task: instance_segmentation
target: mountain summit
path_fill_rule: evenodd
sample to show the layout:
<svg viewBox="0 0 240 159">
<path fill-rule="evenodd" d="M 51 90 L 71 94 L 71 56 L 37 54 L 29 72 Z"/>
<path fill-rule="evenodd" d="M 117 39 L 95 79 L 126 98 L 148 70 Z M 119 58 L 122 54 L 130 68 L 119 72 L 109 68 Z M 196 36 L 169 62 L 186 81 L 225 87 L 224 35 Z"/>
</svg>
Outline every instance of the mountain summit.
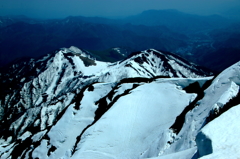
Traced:
<svg viewBox="0 0 240 159">
<path fill-rule="evenodd" d="M 33 59 L 21 61 L 12 65 L 0 74 L 1 83 L 0 114 L 0 158 L 37 158 L 41 159 L 72 158 L 82 158 L 86 159 L 99 158 L 156 158 L 160 159 L 169 158 L 181 158 L 215 157 L 226 154 L 231 150 L 233 158 L 240 155 L 235 141 L 231 135 L 238 127 L 232 126 L 222 134 L 221 132 L 229 122 L 235 123 L 238 114 L 239 94 L 240 62 L 234 65 L 215 77 L 211 76 L 210 72 L 173 54 L 152 49 L 134 53 L 124 60 L 113 63 L 108 63 L 95 60 L 89 53 L 74 47 L 60 49 L 53 54 L 49 54 L 37 60 Z M 224 143 L 228 138 L 230 142 Z"/>
</svg>

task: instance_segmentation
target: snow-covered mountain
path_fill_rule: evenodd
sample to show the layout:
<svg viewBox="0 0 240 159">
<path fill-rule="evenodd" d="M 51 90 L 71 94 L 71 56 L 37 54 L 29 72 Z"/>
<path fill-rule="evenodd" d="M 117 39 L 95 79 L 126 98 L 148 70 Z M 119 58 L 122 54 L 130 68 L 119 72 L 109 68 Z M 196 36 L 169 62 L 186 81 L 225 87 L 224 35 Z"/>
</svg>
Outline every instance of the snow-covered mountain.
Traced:
<svg viewBox="0 0 240 159">
<path fill-rule="evenodd" d="M 61 49 L 52 54 L 47 55 L 37 60 L 32 59 L 18 62 L 12 65 L 6 70 L 1 71 L 0 78 L 1 83 L 0 114 L 0 158 L 24 158 L 55 159 L 82 158 L 86 159 L 99 158 L 105 159 L 120 158 L 157 158 L 161 159 L 168 158 L 192 158 L 205 157 L 219 158 L 219 155 L 227 155 L 230 150 L 233 158 L 239 155 L 232 133 L 236 133 L 239 128 L 236 123 L 224 133 L 220 132 L 230 123 L 235 123 L 238 116 L 238 107 L 230 108 L 239 104 L 240 62 L 234 65 L 215 77 L 212 77 L 210 72 L 198 66 L 188 62 L 173 54 L 159 51 L 152 49 L 134 53 L 123 61 L 108 63 L 95 60 L 90 54 L 75 47 Z M 223 141 L 231 139 L 228 143 Z"/>
</svg>

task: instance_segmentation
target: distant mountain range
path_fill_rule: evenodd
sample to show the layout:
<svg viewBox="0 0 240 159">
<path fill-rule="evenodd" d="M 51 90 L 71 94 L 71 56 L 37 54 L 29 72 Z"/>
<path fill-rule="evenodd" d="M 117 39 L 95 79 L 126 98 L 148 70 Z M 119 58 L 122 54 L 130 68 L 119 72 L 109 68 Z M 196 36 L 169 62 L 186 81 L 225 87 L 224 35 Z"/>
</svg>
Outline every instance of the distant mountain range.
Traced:
<svg viewBox="0 0 240 159">
<path fill-rule="evenodd" d="M 175 10 L 148 10 L 138 15 L 129 17 L 125 19 L 128 22 L 136 25 L 140 25 L 155 26 L 163 25 L 177 32 L 188 34 L 205 31 L 211 29 L 227 26 L 231 21 L 227 19 L 217 15 L 207 16 L 201 16 L 190 14 L 185 13 Z"/>
<path fill-rule="evenodd" d="M 62 158 L 67 159 L 77 159 L 81 158 L 88 159 L 99 158 L 116 159 L 133 158 L 166 159 L 172 158 L 176 159 L 217 158 L 239 158 L 239 130 L 240 100 L 239 95 L 240 75 L 240 61 L 214 77 L 211 72 L 172 53 L 150 49 L 133 53 L 124 59 L 113 63 L 98 61 L 88 52 L 73 46 L 69 48 L 61 48 L 51 54 L 47 54 L 40 58 L 23 59 L 4 67 L 0 72 L 0 83 L 1 87 L 0 102 L 0 158 L 27 158 L 50 159 Z M 116 47 L 114 51 L 120 51 Z"/>
<path fill-rule="evenodd" d="M 92 52 L 98 60 L 113 62 L 124 58 L 123 54 L 129 55 L 132 52 L 152 48 L 177 53 L 183 57 L 216 71 L 220 71 L 240 59 L 238 53 L 240 46 L 237 42 L 239 38 L 237 29 L 231 29 L 239 27 L 239 23 L 216 15 L 210 16 L 201 16 L 184 13 L 174 10 L 150 10 L 137 15 L 121 19 L 109 19 L 98 17 L 68 17 L 64 19 L 41 20 L 28 18 L 23 16 L 11 17 L 0 17 L 0 65 L 2 66 L 18 58 L 27 57 L 39 57 L 58 48 L 71 46 L 73 45 Z M 224 59 L 218 55 L 223 55 L 228 51 L 228 57 L 236 57 L 234 58 Z M 113 52 L 114 48 L 120 48 L 120 50 L 125 50 L 124 53 Z"/>
</svg>

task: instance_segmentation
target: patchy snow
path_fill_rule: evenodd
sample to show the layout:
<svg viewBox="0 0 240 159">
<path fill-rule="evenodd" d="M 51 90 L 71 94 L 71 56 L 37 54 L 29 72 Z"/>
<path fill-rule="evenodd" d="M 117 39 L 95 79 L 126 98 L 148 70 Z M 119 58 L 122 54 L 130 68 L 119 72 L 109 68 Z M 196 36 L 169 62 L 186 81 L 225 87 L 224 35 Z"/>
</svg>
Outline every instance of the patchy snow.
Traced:
<svg viewBox="0 0 240 159">
<path fill-rule="evenodd" d="M 117 53 L 121 54 L 120 49 L 121 48 L 113 48 L 113 50 L 119 52 Z"/>
<path fill-rule="evenodd" d="M 1 145 L 0 146 L 0 153 L 4 152 L 6 152 L 2 154 L 1 157 L 1 158 L 6 159 L 7 159 L 14 149 L 15 145 L 14 147 L 14 143 L 10 143 L 12 144 L 3 145 L 5 144 Z"/>
<path fill-rule="evenodd" d="M 50 157 L 44 156 L 48 151 L 50 147 L 45 147 L 46 142 L 42 140 L 40 147 L 33 151 L 33 155 L 38 157 L 41 158 L 53 158 L 51 159 L 59 158 L 65 155 L 68 151 L 71 152 L 72 148 L 73 148 L 76 141 L 77 136 L 79 136 L 84 129 L 94 121 L 95 111 L 98 108 L 95 104 L 95 102 L 104 96 L 110 91 L 113 86 L 114 85 L 110 83 L 108 84 L 95 84 L 93 85 L 94 89 L 93 91 L 86 91 L 84 92 L 84 96 L 81 102 L 80 110 L 78 110 L 74 109 L 75 105 L 79 103 L 72 104 L 70 105 L 62 117 L 51 129 L 48 133 L 49 139 L 50 137 L 50 141 L 49 143 L 53 146 L 57 148 L 57 149 Z"/>
<path fill-rule="evenodd" d="M 227 139 L 229 134 L 233 133 L 232 126 L 226 133 L 210 134 L 219 130 L 212 128 L 211 123 L 218 125 L 228 118 L 221 116 L 204 127 L 211 112 L 223 106 L 239 93 L 240 75 L 240 62 L 234 65 L 215 78 L 203 94 L 200 87 L 196 92 L 201 91 L 203 98 L 197 98 L 195 93 L 187 93 L 182 89 L 196 82 L 202 87 L 214 77 L 205 77 L 204 72 L 195 71 L 195 66 L 173 56 L 152 49 L 133 55 L 127 59 L 120 62 L 110 63 L 100 62 L 92 59 L 88 53 L 75 47 L 62 49 L 53 55 L 49 55 L 38 61 L 44 67 L 37 67 L 35 74 L 31 74 L 32 79 L 17 74 L 10 78 L 12 80 L 17 77 L 22 81 L 20 91 L 6 95 L 1 103 L 8 102 L 1 111 L 6 109 L 13 110 L 16 114 L 12 113 L 6 118 L 2 116 L 4 122 L 9 122 L 9 134 L 16 134 L 8 136 L 8 130 L 2 130 L 6 134 L 0 139 L 0 158 L 10 158 L 14 156 L 13 152 L 23 158 L 65 159 L 74 158 L 121 158 L 154 158 L 158 159 L 173 158 L 192 158 L 196 153 L 196 149 L 206 152 L 196 145 L 196 137 L 204 126 L 201 139 L 213 142 L 213 154 L 215 158 L 221 153 L 219 145 L 224 144 L 222 140 L 217 141 L 218 136 Z M 174 132 L 171 127 L 180 114 L 184 116 L 179 133 Z M 230 139 L 226 150 L 230 149 L 234 153 L 236 144 L 231 145 L 234 140 Z M 93 65 L 86 66 L 80 56 L 89 58 Z M 194 99 L 198 99 L 191 109 L 185 111 Z M 127 83 L 118 82 L 124 78 L 142 77 L 133 79 L 126 79 Z M 32 61 L 33 68 L 36 61 Z M 155 79 L 151 77 L 161 76 Z M 222 125 L 228 127 L 227 123 Z M 237 122 L 231 119 L 232 123 Z M 169 76 L 175 78 L 165 78 Z M 222 117 L 224 120 L 219 121 Z"/>
</svg>

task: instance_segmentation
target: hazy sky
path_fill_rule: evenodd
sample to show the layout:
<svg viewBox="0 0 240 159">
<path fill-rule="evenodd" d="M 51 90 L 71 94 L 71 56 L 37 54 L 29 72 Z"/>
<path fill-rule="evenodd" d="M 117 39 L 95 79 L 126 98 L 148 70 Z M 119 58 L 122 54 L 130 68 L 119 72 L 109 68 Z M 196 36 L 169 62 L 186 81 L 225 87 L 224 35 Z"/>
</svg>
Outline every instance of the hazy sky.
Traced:
<svg viewBox="0 0 240 159">
<path fill-rule="evenodd" d="M 207 15 L 212 14 L 225 13 L 229 10 L 233 9 L 236 11 L 240 11 L 240 0 L 0 0 L 0 15 L 24 15 L 32 17 L 43 18 L 62 18 L 70 15 L 74 16 L 78 15 L 87 16 L 102 16 L 109 17 L 133 15 L 137 14 L 145 10 L 154 9 L 177 9 L 184 12 Z"/>
</svg>

